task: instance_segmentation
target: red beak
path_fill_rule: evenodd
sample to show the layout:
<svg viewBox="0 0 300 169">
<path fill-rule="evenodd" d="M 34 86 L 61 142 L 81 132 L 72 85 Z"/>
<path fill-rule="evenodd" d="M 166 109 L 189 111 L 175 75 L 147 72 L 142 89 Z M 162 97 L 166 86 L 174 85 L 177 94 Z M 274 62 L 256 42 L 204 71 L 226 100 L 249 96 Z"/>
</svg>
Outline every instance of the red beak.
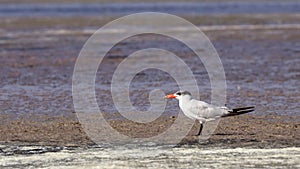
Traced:
<svg viewBox="0 0 300 169">
<path fill-rule="evenodd" d="M 168 94 L 170 95 L 166 95 L 165 98 L 168 99 L 172 99 L 177 97 L 173 94 Z"/>
</svg>

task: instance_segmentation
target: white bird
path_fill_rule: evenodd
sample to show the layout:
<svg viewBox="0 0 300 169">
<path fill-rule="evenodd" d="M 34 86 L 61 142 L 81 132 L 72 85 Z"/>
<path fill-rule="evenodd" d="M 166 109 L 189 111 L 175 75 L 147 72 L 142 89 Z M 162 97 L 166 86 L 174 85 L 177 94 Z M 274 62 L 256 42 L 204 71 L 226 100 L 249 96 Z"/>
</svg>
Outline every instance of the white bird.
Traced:
<svg viewBox="0 0 300 169">
<path fill-rule="evenodd" d="M 249 107 L 244 107 L 240 108 L 230 109 L 226 107 L 218 107 L 199 100 L 192 99 L 191 93 L 187 91 L 177 91 L 176 93 L 167 95 L 164 97 L 168 99 L 172 99 L 174 98 L 178 100 L 179 100 L 179 106 L 183 113 L 188 117 L 192 119 L 197 120 L 200 122 L 201 126 L 197 135 L 200 135 L 203 128 L 203 124 L 207 121 L 215 120 L 219 118 L 231 116 L 239 115 L 247 113 L 254 111 L 254 107 L 253 106 Z"/>
</svg>

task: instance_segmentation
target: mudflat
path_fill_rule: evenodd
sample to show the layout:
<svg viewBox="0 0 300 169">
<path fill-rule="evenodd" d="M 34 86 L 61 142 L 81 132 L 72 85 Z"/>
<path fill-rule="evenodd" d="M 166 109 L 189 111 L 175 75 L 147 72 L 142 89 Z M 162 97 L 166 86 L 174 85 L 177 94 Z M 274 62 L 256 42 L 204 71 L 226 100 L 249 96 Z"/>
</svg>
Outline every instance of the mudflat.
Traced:
<svg viewBox="0 0 300 169">
<path fill-rule="evenodd" d="M 77 56 L 86 40 L 97 29 L 97 25 L 103 25 L 110 18 L 87 18 L 79 20 L 75 18 L 24 18 L 12 17 L 5 19 L 5 24 L 0 32 L 1 38 L 1 47 L 0 60 L 1 72 L 0 135 L 0 141 L 4 144 L 59 145 L 88 145 L 95 144 L 87 136 L 76 117 L 72 102 L 72 75 Z M 234 21 L 234 16 L 220 16 L 223 25 L 214 25 L 219 22 L 216 15 L 205 20 L 203 16 L 188 18 L 193 22 L 198 23 L 217 49 L 225 69 L 227 81 L 227 103 L 228 107 L 255 106 L 257 110 L 251 114 L 221 119 L 217 129 L 207 142 L 203 144 L 197 143 L 198 137 L 193 135 L 193 130 L 182 142 L 188 144 L 195 144 L 201 146 L 221 146 L 238 147 L 242 146 L 261 147 L 278 147 L 299 146 L 300 133 L 299 102 L 300 93 L 298 89 L 300 76 L 299 47 L 299 25 L 294 23 L 299 19 L 299 15 L 281 15 L 282 18 L 289 18 L 292 24 L 272 25 L 237 26 L 231 25 Z M 136 37 L 123 42 L 109 52 L 108 56 L 100 66 L 97 79 L 96 93 L 99 97 L 99 106 L 105 110 L 110 125 L 118 131 L 134 137 L 147 137 L 161 132 L 168 128 L 176 118 L 178 110 L 177 102 L 173 101 L 168 103 L 166 114 L 150 124 L 139 124 L 125 120 L 118 119 L 117 113 L 112 107 L 109 85 L 114 69 L 130 52 L 147 47 L 160 46 L 172 49 L 186 61 L 193 71 L 200 86 L 201 99 L 210 103 L 210 83 L 204 67 L 186 50 L 178 50 L 183 46 L 163 37 L 148 36 L 142 37 Z M 134 94 L 131 99 L 134 105 L 145 110 L 149 105 L 147 92 L 163 84 L 167 92 L 174 92 L 177 88 L 174 81 L 166 74 L 152 70 L 146 70 L 137 77 L 131 90 Z M 259 22 L 263 23 L 270 21 L 275 22 L 276 15 L 266 15 L 266 20 L 260 18 Z M 244 16 L 243 22 L 252 23 L 256 20 L 254 15 L 248 19 Z M 145 133 L 145 127 L 150 129 Z"/>
<path fill-rule="evenodd" d="M 242 147 L 265 148 L 277 148 L 294 146 L 298 147 L 300 144 L 299 140 L 300 138 L 299 127 L 300 125 L 299 116 L 291 117 L 292 116 L 269 115 L 264 116 L 246 115 L 238 117 L 230 117 L 221 120 L 217 128 L 208 140 L 204 143 L 198 143 L 199 137 L 194 135 L 199 125 L 196 123 L 190 133 L 183 139 L 182 144 L 192 144 L 201 147 Z M 54 117 L 41 115 L 27 116 L 23 118 L 21 116 L 17 119 L 9 117 L 10 116 L 1 115 L 1 123 L 0 127 L 1 131 L 1 144 L 7 144 L 30 145 L 81 146 L 87 146 L 95 144 L 85 133 L 75 116 L 71 117 Z M 168 128 L 174 121 L 176 117 L 172 116 L 170 117 L 162 117 L 156 120 L 149 125 L 136 123 L 128 121 L 112 120 L 108 123 L 116 130 L 131 137 L 147 137 L 159 134 Z"/>
</svg>

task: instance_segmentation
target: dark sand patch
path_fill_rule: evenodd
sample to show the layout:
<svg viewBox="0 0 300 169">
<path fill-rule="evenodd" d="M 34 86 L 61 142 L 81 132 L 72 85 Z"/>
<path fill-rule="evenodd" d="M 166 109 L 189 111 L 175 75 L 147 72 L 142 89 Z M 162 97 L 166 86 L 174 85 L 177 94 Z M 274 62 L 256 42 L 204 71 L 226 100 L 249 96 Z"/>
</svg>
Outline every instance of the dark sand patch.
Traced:
<svg viewBox="0 0 300 169">
<path fill-rule="evenodd" d="M 184 144 L 194 144 L 201 146 L 215 146 L 238 147 L 244 146 L 259 147 L 277 147 L 300 146 L 300 134 L 299 129 L 300 123 L 299 116 L 290 116 L 268 115 L 264 116 L 246 115 L 227 118 L 221 120 L 217 128 L 214 133 L 208 141 L 202 144 L 198 144 L 198 136 L 194 136 L 195 130 L 200 125 L 196 124 L 190 134 L 181 142 Z M 5 144 L 15 144 L 46 145 L 79 146 L 93 145 L 94 144 L 85 133 L 75 116 L 71 117 L 56 117 L 31 115 L 31 117 L 27 116 L 24 118 L 14 118 L 8 115 L 1 115 L 0 134 L 0 141 Z M 171 125 L 175 119 L 174 117 L 162 117 L 155 121 L 155 123 L 151 122 L 151 129 L 146 132 L 145 131 L 146 124 L 141 125 L 130 121 L 111 120 L 110 125 L 120 132 L 129 136 L 147 137 L 158 134 L 163 131 Z"/>
</svg>

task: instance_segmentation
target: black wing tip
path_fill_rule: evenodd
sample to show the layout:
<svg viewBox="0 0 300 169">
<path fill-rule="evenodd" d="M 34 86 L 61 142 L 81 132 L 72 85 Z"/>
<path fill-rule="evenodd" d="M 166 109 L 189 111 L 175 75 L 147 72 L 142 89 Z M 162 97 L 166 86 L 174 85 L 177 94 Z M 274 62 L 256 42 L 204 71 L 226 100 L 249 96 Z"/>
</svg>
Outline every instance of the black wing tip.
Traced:
<svg viewBox="0 0 300 169">
<path fill-rule="evenodd" d="M 253 109 L 254 111 L 255 107 L 253 106 L 247 106 L 249 107 L 245 107 L 235 108 L 231 110 L 234 112 L 238 112 L 239 111 Z"/>
<path fill-rule="evenodd" d="M 244 107 L 232 109 L 233 110 L 229 111 L 230 112 L 222 117 L 234 116 L 244 114 L 251 112 L 252 112 L 256 109 L 255 108 L 254 106 L 250 106 L 248 107 Z"/>
</svg>

